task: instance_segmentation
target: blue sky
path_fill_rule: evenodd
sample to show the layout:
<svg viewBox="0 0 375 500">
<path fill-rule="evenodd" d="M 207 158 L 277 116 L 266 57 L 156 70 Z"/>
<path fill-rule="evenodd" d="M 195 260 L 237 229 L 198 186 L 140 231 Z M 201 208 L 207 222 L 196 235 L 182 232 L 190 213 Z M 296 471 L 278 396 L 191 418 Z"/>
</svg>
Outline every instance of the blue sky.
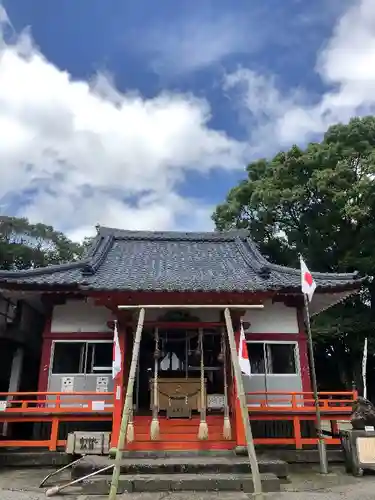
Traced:
<svg viewBox="0 0 375 500">
<path fill-rule="evenodd" d="M 330 124 L 349 120 L 351 116 L 373 112 L 375 95 L 375 11 L 372 0 L 209 0 L 198 3 L 185 0 L 152 2 L 144 0 L 121 2 L 113 0 L 37 0 L 0 0 L 1 9 L 0 82 L 0 130 L 7 139 L 0 149 L 0 208 L 3 213 L 21 215 L 53 225 L 78 239 L 90 232 L 96 223 L 134 229 L 212 229 L 210 215 L 215 205 L 223 200 L 228 190 L 243 177 L 246 164 L 259 157 L 268 156 L 295 143 L 302 145 L 321 136 Z"/>
</svg>

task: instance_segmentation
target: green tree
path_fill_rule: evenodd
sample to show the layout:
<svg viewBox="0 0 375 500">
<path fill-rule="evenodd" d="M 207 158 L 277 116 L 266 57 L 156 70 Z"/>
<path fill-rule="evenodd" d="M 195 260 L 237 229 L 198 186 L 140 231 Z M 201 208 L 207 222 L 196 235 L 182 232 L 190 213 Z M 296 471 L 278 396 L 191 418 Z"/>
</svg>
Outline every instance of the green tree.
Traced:
<svg viewBox="0 0 375 500">
<path fill-rule="evenodd" d="M 310 268 L 317 271 L 340 272 L 350 272 L 356 270 L 371 277 L 375 276 L 375 246 L 373 242 L 375 230 L 375 117 L 353 118 L 348 125 L 339 124 L 329 128 L 321 142 L 310 144 L 304 149 L 294 145 L 289 151 L 281 152 L 271 159 L 261 159 L 250 164 L 247 168 L 247 178 L 231 189 L 225 202 L 218 206 L 213 216 L 217 229 L 249 228 L 256 242 L 271 261 L 287 265 L 298 266 L 298 253 L 305 256 Z M 359 369 L 364 337 L 373 335 L 375 323 L 375 283 L 371 280 L 362 295 L 355 297 L 323 314 L 314 321 L 317 349 L 327 361 L 340 367 L 340 381 L 347 386 L 353 380 L 360 381 Z M 373 354 L 375 346 L 371 340 L 370 344 Z"/>
<path fill-rule="evenodd" d="M 53 229 L 53 227 L 42 224 L 31 224 L 27 219 L 14 217 L 2 216 L 0 219 L 0 269 L 7 270 L 26 269 L 40 267 L 53 264 L 63 263 L 76 260 L 81 257 L 83 250 L 83 246 L 73 242 L 67 238 L 64 234 Z"/>
</svg>

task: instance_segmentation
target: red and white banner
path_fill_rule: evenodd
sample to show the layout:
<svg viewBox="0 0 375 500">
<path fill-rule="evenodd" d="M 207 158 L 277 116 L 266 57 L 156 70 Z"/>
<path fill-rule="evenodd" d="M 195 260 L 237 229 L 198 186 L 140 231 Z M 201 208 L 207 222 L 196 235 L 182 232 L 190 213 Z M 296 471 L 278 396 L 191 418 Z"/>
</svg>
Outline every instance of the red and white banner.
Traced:
<svg viewBox="0 0 375 500">
<path fill-rule="evenodd" d="M 121 350 L 119 342 L 118 330 L 117 325 L 117 321 L 115 321 L 114 328 L 113 352 L 112 374 L 114 380 L 121 371 L 122 359 L 122 357 Z"/>
<path fill-rule="evenodd" d="M 308 297 L 309 302 L 311 302 L 314 293 L 317 285 L 316 284 L 311 273 L 310 272 L 302 258 L 301 256 L 300 258 L 301 272 L 301 285 L 302 293 Z"/>
<path fill-rule="evenodd" d="M 251 371 L 250 369 L 250 365 L 247 346 L 243 325 L 241 320 L 240 329 L 239 354 L 239 362 L 241 370 L 242 373 L 248 376 L 250 376 Z"/>
</svg>

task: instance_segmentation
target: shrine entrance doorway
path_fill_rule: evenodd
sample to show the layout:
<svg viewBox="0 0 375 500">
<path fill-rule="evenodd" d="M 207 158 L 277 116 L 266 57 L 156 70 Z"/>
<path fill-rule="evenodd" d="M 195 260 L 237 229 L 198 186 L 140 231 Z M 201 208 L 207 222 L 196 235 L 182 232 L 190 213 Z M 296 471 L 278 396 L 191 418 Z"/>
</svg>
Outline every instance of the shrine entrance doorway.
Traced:
<svg viewBox="0 0 375 500">
<path fill-rule="evenodd" d="M 188 418 L 200 412 L 202 403 L 210 413 L 222 413 L 224 405 L 224 370 L 230 365 L 224 361 L 223 346 L 225 339 L 220 328 L 190 328 L 187 323 L 186 328 L 162 327 L 145 328 L 141 342 L 139 359 L 133 403 L 135 415 L 150 415 L 154 406 L 155 395 L 159 416 Z"/>
</svg>

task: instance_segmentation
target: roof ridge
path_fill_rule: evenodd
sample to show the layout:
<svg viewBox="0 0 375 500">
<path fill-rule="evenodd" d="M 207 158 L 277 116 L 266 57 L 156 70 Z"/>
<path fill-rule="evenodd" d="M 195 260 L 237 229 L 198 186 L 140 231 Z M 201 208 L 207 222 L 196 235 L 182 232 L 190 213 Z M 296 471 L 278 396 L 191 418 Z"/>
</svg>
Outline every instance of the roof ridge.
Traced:
<svg viewBox="0 0 375 500">
<path fill-rule="evenodd" d="M 104 237 L 98 234 L 95 237 L 91 244 L 87 250 L 85 258 L 90 259 L 94 256 L 97 251 L 102 243 Z"/>
<path fill-rule="evenodd" d="M 268 262 L 261 254 L 257 248 L 254 243 L 250 238 L 246 238 L 246 242 L 240 238 L 236 238 L 235 241 L 237 247 L 241 255 L 248 267 L 254 271 L 260 276 L 266 279 L 270 277 Z"/>
<path fill-rule="evenodd" d="M 95 274 L 103 263 L 109 252 L 112 246 L 114 239 L 114 235 L 110 235 L 104 238 L 101 238 L 102 241 L 98 244 L 93 245 L 93 249 L 91 253 L 91 257 L 89 262 L 82 268 L 81 273 L 84 276 L 92 275 Z"/>
<path fill-rule="evenodd" d="M 189 232 L 179 231 L 139 231 L 101 227 L 99 232 L 103 237 L 110 235 L 119 240 L 144 240 L 155 241 L 159 240 L 182 241 L 233 241 L 236 237 L 240 237 L 244 239 L 249 236 L 249 231 L 245 229 L 225 231 Z"/>
</svg>

